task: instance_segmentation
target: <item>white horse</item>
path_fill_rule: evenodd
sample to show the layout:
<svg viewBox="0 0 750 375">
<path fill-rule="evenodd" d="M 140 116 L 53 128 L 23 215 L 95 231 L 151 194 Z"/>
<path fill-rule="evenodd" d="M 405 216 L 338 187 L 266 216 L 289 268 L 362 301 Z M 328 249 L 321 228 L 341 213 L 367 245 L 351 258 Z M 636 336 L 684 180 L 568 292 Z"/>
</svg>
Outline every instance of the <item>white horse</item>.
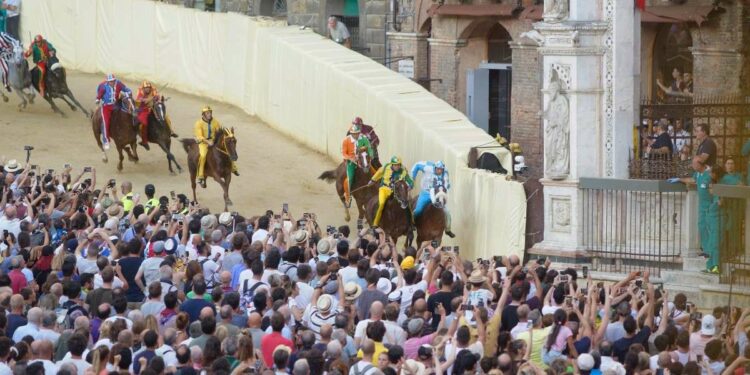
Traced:
<svg viewBox="0 0 750 375">
<path fill-rule="evenodd" d="M 15 45 L 12 58 L 8 61 L 9 71 L 9 81 L 11 87 L 22 101 L 18 106 L 19 110 L 25 109 L 28 103 L 34 104 L 35 90 L 33 87 L 28 63 L 23 54 L 23 48 L 19 45 Z M 28 88 L 28 94 L 26 91 Z"/>
</svg>

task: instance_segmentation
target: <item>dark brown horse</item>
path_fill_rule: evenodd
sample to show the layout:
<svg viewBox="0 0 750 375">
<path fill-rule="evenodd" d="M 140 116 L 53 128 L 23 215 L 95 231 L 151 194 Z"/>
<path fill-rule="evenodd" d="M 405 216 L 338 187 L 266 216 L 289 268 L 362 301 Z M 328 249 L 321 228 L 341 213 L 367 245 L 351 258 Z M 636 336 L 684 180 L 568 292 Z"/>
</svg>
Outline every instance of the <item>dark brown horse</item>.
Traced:
<svg viewBox="0 0 750 375">
<path fill-rule="evenodd" d="M 369 160 L 366 162 L 361 162 L 356 169 L 355 174 L 355 180 L 352 186 L 352 196 L 358 211 L 358 219 L 365 219 L 366 205 L 371 197 L 377 195 L 377 185 L 367 185 L 372 175 L 372 171 L 369 167 Z M 351 220 L 349 209 L 346 205 L 344 193 L 344 184 L 346 176 L 346 162 L 342 162 L 335 170 L 325 171 L 318 178 L 329 183 L 336 181 L 336 189 L 345 210 L 345 219 L 347 222 Z"/>
<path fill-rule="evenodd" d="M 166 107 L 164 103 L 165 99 L 154 100 L 153 110 L 150 113 L 148 117 L 148 134 L 147 136 L 149 143 L 155 143 L 166 153 L 170 174 L 174 174 L 172 164 L 173 162 L 177 169 L 181 173 L 182 169 L 171 152 L 171 139 L 169 127 L 167 121 Z"/>
<path fill-rule="evenodd" d="M 425 241 L 437 241 L 440 243 L 446 227 L 446 216 L 443 208 L 447 202 L 447 195 L 443 189 L 435 194 L 435 204 L 431 203 L 426 206 L 419 217 L 415 218 L 415 224 L 417 231 L 417 244 L 421 244 Z M 412 207 L 415 209 L 416 199 L 412 201 Z"/>
<path fill-rule="evenodd" d="M 223 129 L 216 134 L 214 141 L 214 146 L 209 147 L 206 159 L 204 171 L 206 177 L 211 177 L 222 186 L 225 205 L 225 212 L 232 203 L 229 197 L 229 187 L 232 175 L 232 162 L 238 159 L 236 151 L 236 139 L 234 135 L 234 128 L 229 129 Z M 190 173 L 191 186 L 193 193 L 193 200 L 197 203 L 196 188 L 196 178 L 198 166 L 199 148 L 196 139 L 184 138 L 181 141 L 184 149 L 188 155 L 188 166 Z"/>
<path fill-rule="evenodd" d="M 62 99 L 70 108 L 73 111 L 80 109 L 85 116 L 89 118 L 89 113 L 81 105 L 77 100 L 67 85 L 65 70 L 58 61 L 56 57 L 52 57 L 47 61 L 48 66 L 45 78 L 45 94 L 43 97 L 50 105 L 55 113 L 57 113 L 64 117 L 67 115 L 58 108 L 52 99 Z M 33 85 L 38 92 L 40 92 L 40 80 L 41 72 L 38 67 L 34 67 L 31 71 L 31 77 Z"/>
<path fill-rule="evenodd" d="M 135 163 L 139 161 L 137 153 L 137 128 L 136 124 L 137 120 L 127 108 L 132 108 L 132 98 L 126 95 L 115 105 L 115 109 L 111 113 L 109 130 L 111 139 L 114 143 L 117 149 L 119 156 L 118 171 L 122 171 L 124 158 L 123 149 L 127 154 L 129 160 Z M 103 147 L 102 138 L 103 130 L 102 111 L 100 106 L 94 112 L 91 118 L 92 122 L 92 128 L 97 144 L 102 151 L 102 162 L 108 163 L 108 158 L 106 152 Z"/>
<path fill-rule="evenodd" d="M 407 235 L 407 245 L 413 238 L 411 220 L 411 211 L 409 207 L 409 186 L 405 181 L 399 180 L 393 184 L 393 191 L 391 197 L 386 200 L 384 209 L 381 217 L 380 226 L 388 237 L 390 237 L 395 244 L 401 236 Z M 366 217 L 370 226 L 372 226 L 378 207 L 378 196 L 371 197 L 366 207 Z"/>
</svg>

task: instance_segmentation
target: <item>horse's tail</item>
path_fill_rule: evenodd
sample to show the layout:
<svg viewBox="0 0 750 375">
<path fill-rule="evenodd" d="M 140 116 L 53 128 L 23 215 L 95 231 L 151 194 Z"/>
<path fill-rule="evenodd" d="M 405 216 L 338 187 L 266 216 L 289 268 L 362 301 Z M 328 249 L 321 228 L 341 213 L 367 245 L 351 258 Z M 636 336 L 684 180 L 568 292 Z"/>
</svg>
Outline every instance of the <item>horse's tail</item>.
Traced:
<svg viewBox="0 0 750 375">
<path fill-rule="evenodd" d="M 327 182 L 330 183 L 334 182 L 336 179 L 336 170 L 330 170 L 322 173 L 318 178 Z"/>
<path fill-rule="evenodd" d="M 190 149 L 193 145 L 197 144 L 196 143 L 195 139 L 187 138 L 182 138 L 181 141 L 183 148 L 185 151 L 185 152 L 189 154 Z"/>
</svg>

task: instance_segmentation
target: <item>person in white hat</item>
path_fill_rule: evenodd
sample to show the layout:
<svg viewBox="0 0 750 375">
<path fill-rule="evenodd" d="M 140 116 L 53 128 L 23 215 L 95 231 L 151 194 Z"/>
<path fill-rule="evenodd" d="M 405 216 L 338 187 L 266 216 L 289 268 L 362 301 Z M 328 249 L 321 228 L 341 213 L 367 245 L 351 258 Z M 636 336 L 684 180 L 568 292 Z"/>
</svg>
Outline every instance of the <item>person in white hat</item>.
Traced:
<svg viewBox="0 0 750 375">
<path fill-rule="evenodd" d="M 709 314 L 702 317 L 700 330 L 691 334 L 690 339 L 690 353 L 693 358 L 695 358 L 700 355 L 703 356 L 706 345 L 713 339 L 716 333 L 716 320 L 714 316 Z"/>
<path fill-rule="evenodd" d="M 328 273 L 321 278 L 319 283 L 313 293 L 310 310 L 306 317 L 306 325 L 315 333 L 317 340 L 320 340 L 320 329 L 323 324 L 335 325 L 335 320 L 339 310 L 333 308 L 334 300 L 329 294 L 323 294 L 323 288 L 328 282 L 333 273 Z M 338 291 L 338 296 L 346 296 L 344 288 L 343 281 L 337 277 Z"/>
</svg>

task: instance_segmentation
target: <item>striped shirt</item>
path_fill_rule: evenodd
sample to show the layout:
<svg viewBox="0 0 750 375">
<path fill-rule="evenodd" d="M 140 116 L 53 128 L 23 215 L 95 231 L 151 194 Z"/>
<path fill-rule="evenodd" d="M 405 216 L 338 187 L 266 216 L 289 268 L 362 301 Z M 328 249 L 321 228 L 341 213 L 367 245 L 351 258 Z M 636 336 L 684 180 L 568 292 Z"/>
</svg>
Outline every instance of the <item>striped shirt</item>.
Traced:
<svg viewBox="0 0 750 375">
<path fill-rule="evenodd" d="M 19 42 L 10 35 L 4 32 L 0 32 L 0 58 L 1 58 L 7 61 L 12 58 L 14 49 L 16 46 L 20 47 Z"/>
<path fill-rule="evenodd" d="M 338 310 L 333 310 L 324 316 L 316 307 L 312 307 L 310 313 L 309 317 L 309 321 L 307 325 L 315 334 L 317 341 L 321 339 L 320 333 L 322 325 L 327 324 L 333 326 L 335 323 L 335 319 L 338 313 Z"/>
</svg>

